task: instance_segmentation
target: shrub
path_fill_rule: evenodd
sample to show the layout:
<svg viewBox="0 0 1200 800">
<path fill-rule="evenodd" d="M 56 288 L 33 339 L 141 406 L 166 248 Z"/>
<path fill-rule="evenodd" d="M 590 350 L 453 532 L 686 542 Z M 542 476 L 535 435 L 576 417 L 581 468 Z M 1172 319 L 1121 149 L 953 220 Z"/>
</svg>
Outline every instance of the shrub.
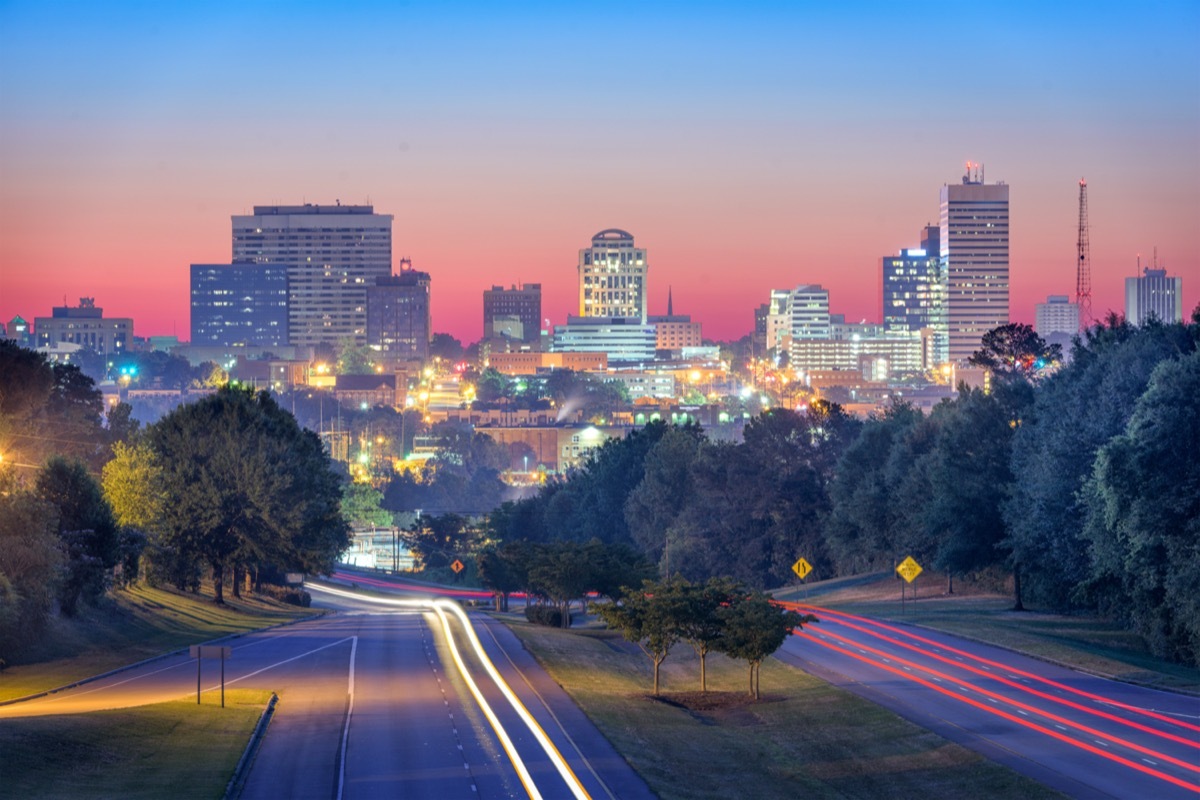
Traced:
<svg viewBox="0 0 1200 800">
<path fill-rule="evenodd" d="M 263 584 L 257 593 L 267 596 L 284 603 L 307 608 L 311 606 L 311 595 L 302 588 L 281 586 L 269 584 Z"/>
<path fill-rule="evenodd" d="M 566 626 L 563 622 L 563 611 L 558 607 L 547 605 L 527 605 L 525 611 L 526 619 L 534 624 L 556 627 L 570 627 L 570 618 L 568 614 Z"/>
</svg>

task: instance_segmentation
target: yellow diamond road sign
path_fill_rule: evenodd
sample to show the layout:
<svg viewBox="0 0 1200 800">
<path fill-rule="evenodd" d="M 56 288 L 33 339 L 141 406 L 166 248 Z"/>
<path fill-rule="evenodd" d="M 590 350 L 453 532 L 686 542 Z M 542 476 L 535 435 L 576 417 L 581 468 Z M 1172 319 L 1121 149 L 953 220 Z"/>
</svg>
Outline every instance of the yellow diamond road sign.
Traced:
<svg viewBox="0 0 1200 800">
<path fill-rule="evenodd" d="M 909 555 L 895 570 L 904 578 L 906 582 L 911 583 L 923 570 L 921 566 Z"/>
<path fill-rule="evenodd" d="M 803 558 L 799 558 L 792 566 L 792 570 L 799 578 L 804 579 L 812 570 L 812 566 Z"/>
<path fill-rule="evenodd" d="M 464 565 L 460 560 L 456 559 L 450 566 L 456 574 L 460 572 L 464 569 Z"/>
</svg>

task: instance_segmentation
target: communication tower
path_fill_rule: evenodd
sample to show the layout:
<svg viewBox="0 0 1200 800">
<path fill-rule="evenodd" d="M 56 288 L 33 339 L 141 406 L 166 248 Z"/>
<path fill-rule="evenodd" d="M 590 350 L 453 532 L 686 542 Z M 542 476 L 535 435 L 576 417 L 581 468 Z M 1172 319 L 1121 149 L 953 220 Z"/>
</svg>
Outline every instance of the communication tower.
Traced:
<svg viewBox="0 0 1200 800">
<path fill-rule="evenodd" d="M 1080 330 L 1086 330 L 1092 322 L 1090 264 L 1090 253 L 1087 208 L 1087 187 L 1085 178 L 1079 181 L 1079 216 L 1077 250 L 1077 277 L 1076 302 L 1079 312 Z"/>
</svg>

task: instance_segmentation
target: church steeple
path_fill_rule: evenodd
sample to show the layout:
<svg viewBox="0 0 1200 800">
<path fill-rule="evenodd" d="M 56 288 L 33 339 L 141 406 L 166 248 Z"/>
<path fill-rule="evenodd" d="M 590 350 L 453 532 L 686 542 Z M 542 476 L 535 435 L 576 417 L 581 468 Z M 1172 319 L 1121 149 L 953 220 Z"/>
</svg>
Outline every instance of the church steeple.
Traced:
<svg viewBox="0 0 1200 800">
<path fill-rule="evenodd" d="M 667 316 L 673 316 L 673 309 L 672 288 L 673 287 L 669 286 L 668 295 L 668 301 Z"/>
</svg>

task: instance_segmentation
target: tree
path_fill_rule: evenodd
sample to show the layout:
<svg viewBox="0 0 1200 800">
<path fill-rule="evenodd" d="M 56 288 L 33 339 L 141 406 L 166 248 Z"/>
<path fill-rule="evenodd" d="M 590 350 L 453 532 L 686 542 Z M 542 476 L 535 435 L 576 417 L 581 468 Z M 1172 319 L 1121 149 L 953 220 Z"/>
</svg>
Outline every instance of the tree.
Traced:
<svg viewBox="0 0 1200 800">
<path fill-rule="evenodd" d="M 974 352 L 969 359 L 970 364 L 990 370 L 1000 380 L 1011 380 L 1015 378 L 1032 379 L 1043 369 L 1061 361 L 1061 347 L 1057 344 L 1048 345 L 1029 325 L 1022 323 L 1010 323 L 991 330 L 983 335 L 981 349 Z"/>
<path fill-rule="evenodd" d="M 448 333 L 434 333 L 431 338 L 429 352 L 431 357 L 440 359 L 451 364 L 456 363 L 463 358 L 464 349 L 460 340 Z"/>
<path fill-rule="evenodd" d="M 392 525 L 392 514 L 380 507 L 383 496 L 381 492 L 369 484 L 354 482 L 344 487 L 341 505 L 341 514 L 353 528 L 360 529 L 386 527 Z"/>
<path fill-rule="evenodd" d="M 1200 351 L 1162 362 L 1154 371 L 1148 388 L 1139 399 L 1123 435 L 1115 437 L 1097 453 L 1093 476 L 1085 490 L 1088 513 L 1086 532 L 1093 556 L 1089 589 L 1106 598 L 1103 609 L 1120 615 L 1147 639 L 1154 654 L 1200 665 L 1200 519 L 1200 385 Z"/>
<path fill-rule="evenodd" d="M 222 604 L 225 577 L 231 570 L 268 565 L 284 570 L 323 572 L 331 568 L 338 554 L 349 545 L 348 528 L 340 513 L 341 481 L 331 469 L 329 458 L 316 434 L 300 428 L 291 415 L 281 410 L 269 393 L 227 386 L 195 403 L 180 407 L 148 429 L 147 436 L 161 471 L 165 508 L 162 544 L 186 565 L 201 560 L 211 568 L 216 602 Z"/>
<path fill-rule="evenodd" d="M 842 454 L 829 487 L 830 509 L 825 528 L 831 551 L 839 567 L 851 571 L 860 571 L 891 563 L 898 550 L 899 531 L 896 522 L 897 512 L 909 500 L 895 492 L 888 474 L 888 462 L 900 437 L 923 418 L 921 412 L 909 404 L 896 401 L 882 414 L 867 421 L 858 437 Z"/>
<path fill-rule="evenodd" d="M 54 506 L 39 499 L 35 493 L 16 484 L 9 470 L 0 469 L 0 664 L 13 662 L 27 645 L 35 642 L 44 629 L 52 609 L 61 573 L 63 557 L 57 530 L 58 522 L 57 511 Z"/>
<path fill-rule="evenodd" d="M 655 602 L 655 598 L 669 588 L 666 582 L 657 583 L 646 581 L 640 590 L 632 589 L 626 591 L 621 601 L 597 604 L 594 609 L 608 627 L 618 630 L 626 640 L 637 644 L 651 661 L 653 666 L 653 693 L 656 697 L 659 693 L 660 667 L 679 637 L 677 624 L 673 615 L 663 602 Z"/>
<path fill-rule="evenodd" d="M 531 547 L 526 541 L 509 542 L 498 548 L 490 547 L 482 551 L 476 560 L 476 570 L 482 584 L 493 592 L 497 611 L 507 612 L 509 596 L 512 592 L 527 588 L 529 584 L 528 565 L 532 558 Z"/>
<path fill-rule="evenodd" d="M 493 368 L 489 367 L 483 371 L 476 382 L 476 396 L 478 401 L 488 403 L 495 402 L 506 398 L 509 394 L 509 382 L 508 378 Z"/>
<path fill-rule="evenodd" d="M 806 624 L 819 622 L 812 614 L 800 614 L 777 605 L 767 595 L 758 592 L 739 598 L 719 610 L 724 627 L 719 646 L 721 651 L 733 658 L 748 661 L 750 693 L 755 699 L 760 699 L 760 684 L 759 679 L 762 661 L 777 650 L 791 633 Z"/>
<path fill-rule="evenodd" d="M 364 375 L 373 373 L 373 351 L 364 344 L 357 344 L 352 337 L 345 337 L 339 341 L 338 346 L 337 373 L 341 375 Z"/>
<path fill-rule="evenodd" d="M 570 627 L 570 604 L 572 600 L 584 597 L 592 584 L 592 570 L 582 545 L 571 541 L 537 545 L 529 565 L 528 576 L 530 587 L 534 592 L 549 599 L 561 612 L 562 627 Z"/>
<path fill-rule="evenodd" d="M 708 653 L 720 647 L 726 632 L 726 622 L 722 615 L 722 609 L 739 601 L 745 592 L 741 585 L 729 578 L 715 577 L 702 584 L 693 584 L 683 581 L 672 585 L 672 589 L 679 593 L 676 605 L 679 637 L 691 645 L 699 658 L 701 692 L 707 692 L 706 673 L 706 657 Z"/>
<path fill-rule="evenodd" d="M 1133 326 L 1113 313 L 1103 323 L 1092 326 L 1073 348 L 1070 363 L 1039 384 L 1035 399 L 1013 441 L 1012 467 L 1015 480 L 1013 491 L 1003 510 L 1007 531 L 1006 543 L 1015 567 L 1019 566 L 1024 591 L 1035 601 L 1062 611 L 1096 606 L 1103 596 L 1077 590 L 1091 579 L 1092 545 L 1084 530 L 1088 515 L 1083 488 L 1092 479 L 1097 452 L 1114 437 L 1122 435 L 1155 369 L 1161 362 L 1195 352 L 1200 334 L 1200 324 Z"/>
<path fill-rule="evenodd" d="M 81 461 L 54 456 L 36 477 L 36 490 L 40 499 L 57 510 L 58 532 L 65 557 L 64 572 L 60 585 L 59 602 L 62 612 L 69 617 L 75 614 L 80 600 L 94 601 L 105 592 L 112 568 L 117 564 L 119 553 L 119 537 L 112 511 L 104 497 L 100 486 Z"/>
<path fill-rule="evenodd" d="M 406 545 L 421 562 L 426 569 L 448 567 L 456 557 L 465 553 L 468 536 L 467 519 L 456 514 L 448 513 L 443 515 L 425 515 L 416 520 L 408 530 L 402 531 L 400 535 Z"/>
</svg>

